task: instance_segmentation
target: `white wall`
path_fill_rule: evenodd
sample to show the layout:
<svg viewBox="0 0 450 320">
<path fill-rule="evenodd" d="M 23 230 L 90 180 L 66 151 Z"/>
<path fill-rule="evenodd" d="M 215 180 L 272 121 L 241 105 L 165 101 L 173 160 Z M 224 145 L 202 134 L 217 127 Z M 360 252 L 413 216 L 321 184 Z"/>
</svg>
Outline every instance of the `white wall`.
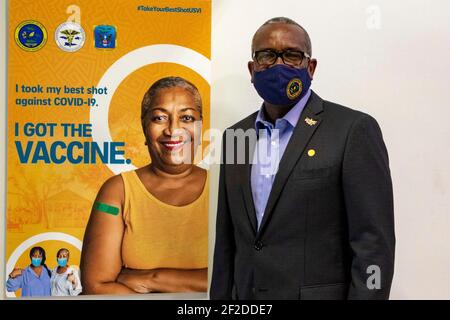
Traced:
<svg viewBox="0 0 450 320">
<path fill-rule="evenodd" d="M 287 16 L 302 24 L 308 31 L 312 40 L 313 56 L 319 61 L 312 87 L 321 97 L 371 114 L 379 121 L 388 148 L 395 195 L 395 211 L 397 246 L 395 275 L 391 295 L 391 299 L 450 299 L 450 168 L 450 97 L 449 93 L 450 73 L 450 0 L 407 0 L 400 1 L 334 0 L 305 1 L 301 0 L 213 0 L 213 53 L 212 126 L 223 129 L 256 110 L 261 102 L 249 80 L 247 62 L 250 58 L 250 45 L 253 34 L 264 21 L 276 16 Z M 216 180 L 212 179 L 211 195 L 216 195 Z M 211 220 L 211 234 L 213 235 L 215 214 L 213 210 Z M 211 199 L 211 207 L 216 208 L 215 199 Z M 217 179 L 217 167 L 212 176 Z M 209 251 L 213 252 L 213 239 Z"/>
</svg>

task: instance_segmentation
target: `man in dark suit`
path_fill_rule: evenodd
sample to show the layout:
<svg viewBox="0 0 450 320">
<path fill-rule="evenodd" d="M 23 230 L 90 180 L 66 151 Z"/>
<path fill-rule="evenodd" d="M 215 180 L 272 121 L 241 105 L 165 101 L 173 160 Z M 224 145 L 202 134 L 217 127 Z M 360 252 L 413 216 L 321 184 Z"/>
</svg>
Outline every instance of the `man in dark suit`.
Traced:
<svg viewBox="0 0 450 320">
<path fill-rule="evenodd" d="M 228 129 L 224 135 L 220 176 L 213 273 L 210 294 L 211 299 L 388 299 L 393 275 L 395 242 L 393 210 L 393 195 L 387 151 L 377 121 L 369 115 L 322 99 L 309 88 L 317 63 L 311 56 L 311 42 L 305 29 L 289 18 L 274 18 L 262 25 L 255 34 L 252 43 L 253 60 L 248 65 L 253 85 L 264 101 L 261 109 Z"/>
</svg>

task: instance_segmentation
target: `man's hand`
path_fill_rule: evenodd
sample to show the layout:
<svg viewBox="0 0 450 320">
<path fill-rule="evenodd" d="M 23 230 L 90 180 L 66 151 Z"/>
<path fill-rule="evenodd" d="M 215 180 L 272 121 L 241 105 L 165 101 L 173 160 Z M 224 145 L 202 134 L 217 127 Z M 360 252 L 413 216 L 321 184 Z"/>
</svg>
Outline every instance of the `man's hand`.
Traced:
<svg viewBox="0 0 450 320">
<path fill-rule="evenodd" d="M 13 279 L 17 277 L 18 276 L 22 275 L 22 271 L 24 271 L 20 268 L 14 268 L 12 272 L 9 275 L 9 277 Z"/>
</svg>

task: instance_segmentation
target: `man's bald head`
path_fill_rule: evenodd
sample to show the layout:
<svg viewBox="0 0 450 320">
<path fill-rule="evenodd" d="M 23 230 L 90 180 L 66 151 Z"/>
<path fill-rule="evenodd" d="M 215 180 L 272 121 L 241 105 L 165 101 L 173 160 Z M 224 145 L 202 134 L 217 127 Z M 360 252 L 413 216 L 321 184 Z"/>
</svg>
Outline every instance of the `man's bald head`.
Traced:
<svg viewBox="0 0 450 320">
<path fill-rule="evenodd" d="M 305 29 L 299 24 L 293 20 L 289 18 L 285 17 L 276 17 L 270 19 L 263 24 L 258 29 L 255 33 L 252 40 L 252 54 L 254 50 L 254 46 L 255 38 L 260 30 L 264 27 L 271 24 L 287 24 L 294 25 L 300 28 L 302 31 L 304 35 L 305 47 L 305 52 L 310 56 L 312 56 L 312 48 L 311 41 L 309 35 Z"/>
</svg>

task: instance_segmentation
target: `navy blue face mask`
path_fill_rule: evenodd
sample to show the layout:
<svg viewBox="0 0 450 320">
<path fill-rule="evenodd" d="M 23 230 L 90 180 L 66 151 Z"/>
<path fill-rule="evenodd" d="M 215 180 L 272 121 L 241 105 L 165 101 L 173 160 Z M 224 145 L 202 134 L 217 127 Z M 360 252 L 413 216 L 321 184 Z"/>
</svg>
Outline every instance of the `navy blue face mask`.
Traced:
<svg viewBox="0 0 450 320">
<path fill-rule="evenodd" d="M 287 66 L 282 64 L 279 64 L 261 71 L 254 72 L 253 81 L 254 86 L 258 93 L 263 99 L 265 101 L 274 105 L 286 106 L 296 104 L 307 92 L 311 84 L 311 80 L 306 67 L 299 69 Z"/>
</svg>

